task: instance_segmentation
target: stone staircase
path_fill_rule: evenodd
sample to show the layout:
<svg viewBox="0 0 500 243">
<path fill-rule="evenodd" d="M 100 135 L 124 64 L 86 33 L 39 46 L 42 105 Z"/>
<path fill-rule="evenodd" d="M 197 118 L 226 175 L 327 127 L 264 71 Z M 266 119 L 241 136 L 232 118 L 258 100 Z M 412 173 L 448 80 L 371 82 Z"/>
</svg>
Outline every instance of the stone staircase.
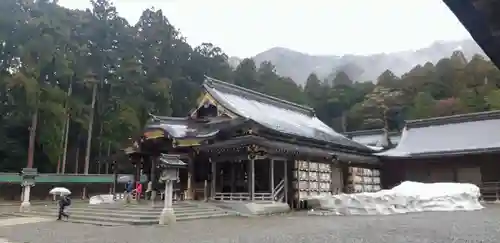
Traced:
<svg viewBox="0 0 500 243">
<path fill-rule="evenodd" d="M 157 206 L 145 205 L 140 204 L 136 205 L 114 205 L 72 205 L 68 210 L 69 218 L 69 222 L 90 224 L 108 226 L 133 225 L 151 225 L 159 223 L 159 217 L 164 206 L 160 202 Z M 184 201 L 186 202 L 176 202 L 173 206 L 177 221 L 211 218 L 229 216 L 237 216 L 237 213 L 225 210 L 208 203 Z M 31 212 L 19 213 L 13 213 L 14 216 L 35 217 L 50 217 L 55 219 L 57 216 L 57 205 L 32 207 Z"/>
</svg>

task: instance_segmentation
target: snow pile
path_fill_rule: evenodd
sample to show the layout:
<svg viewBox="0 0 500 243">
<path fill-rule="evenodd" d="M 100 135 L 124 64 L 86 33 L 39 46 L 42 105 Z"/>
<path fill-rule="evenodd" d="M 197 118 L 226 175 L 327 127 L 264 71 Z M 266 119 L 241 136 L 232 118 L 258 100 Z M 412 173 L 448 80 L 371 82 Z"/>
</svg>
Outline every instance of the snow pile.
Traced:
<svg viewBox="0 0 500 243">
<path fill-rule="evenodd" d="M 90 197 L 89 202 L 90 205 L 109 204 L 114 203 L 113 196 L 112 194 L 101 194 L 103 195 L 98 195 Z"/>
<path fill-rule="evenodd" d="M 310 204 L 318 205 L 318 209 L 327 210 L 338 215 L 384 215 L 405 213 L 412 212 L 437 211 L 466 211 L 479 210 L 483 208 L 479 202 L 480 190 L 476 185 L 464 183 L 422 183 L 406 181 L 395 187 L 389 190 L 382 190 L 377 192 L 369 193 L 342 194 L 315 198 L 311 200 Z"/>
</svg>

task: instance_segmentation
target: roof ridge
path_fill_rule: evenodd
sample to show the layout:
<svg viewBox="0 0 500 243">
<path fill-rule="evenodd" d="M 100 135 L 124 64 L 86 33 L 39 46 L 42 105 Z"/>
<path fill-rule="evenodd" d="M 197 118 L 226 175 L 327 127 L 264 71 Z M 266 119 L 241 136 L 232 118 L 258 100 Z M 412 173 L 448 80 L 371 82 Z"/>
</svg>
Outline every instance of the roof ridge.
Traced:
<svg viewBox="0 0 500 243">
<path fill-rule="evenodd" d="M 342 133 L 343 135 L 348 137 L 353 136 L 363 136 L 376 135 L 380 135 L 384 134 L 385 131 L 384 128 L 380 128 L 378 129 L 374 129 L 358 130 L 346 132 Z M 391 136 L 396 135 L 400 135 L 401 133 L 400 131 L 396 131 L 392 130 L 394 131 L 388 131 L 388 135 Z"/>
<path fill-rule="evenodd" d="M 382 128 L 378 129 L 374 129 L 358 130 L 346 132 L 342 133 L 346 136 L 352 136 L 369 135 L 376 135 L 384 132 L 384 129 Z"/>
<path fill-rule="evenodd" d="M 423 119 L 410 120 L 406 121 L 406 127 L 409 129 L 413 128 L 417 128 L 431 126 L 435 126 L 451 124 L 477 121 L 488 120 L 500 119 L 500 109 L 495 111 L 491 111 L 471 113 L 446 116 Z"/>
<path fill-rule="evenodd" d="M 161 116 L 155 115 L 151 113 L 149 113 L 150 118 L 154 120 L 161 121 L 169 120 L 172 121 L 184 121 L 189 120 L 189 117 L 177 117 L 165 116 Z"/>
<path fill-rule="evenodd" d="M 302 105 L 292 102 L 281 99 L 262 93 L 246 88 L 233 84 L 216 79 L 211 77 L 205 76 L 204 85 L 208 85 L 210 87 L 215 88 L 213 84 L 227 88 L 239 91 L 253 96 L 259 100 L 269 103 L 273 105 L 282 105 L 287 106 L 286 108 L 298 111 L 302 113 L 308 114 L 310 116 L 315 116 L 315 112 L 314 109 L 308 106 Z"/>
</svg>

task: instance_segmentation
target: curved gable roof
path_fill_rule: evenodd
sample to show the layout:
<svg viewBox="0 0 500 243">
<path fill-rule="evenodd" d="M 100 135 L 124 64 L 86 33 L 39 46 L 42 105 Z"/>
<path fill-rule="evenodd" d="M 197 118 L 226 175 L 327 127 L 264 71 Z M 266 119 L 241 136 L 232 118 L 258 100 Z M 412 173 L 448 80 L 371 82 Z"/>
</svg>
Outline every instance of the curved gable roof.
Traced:
<svg viewBox="0 0 500 243">
<path fill-rule="evenodd" d="M 269 129 L 283 133 L 330 143 L 357 150 L 368 152 L 372 152 L 372 150 L 366 146 L 351 140 L 329 127 L 316 117 L 312 108 L 286 101 L 254 91 L 208 77 L 207 76 L 204 85 L 205 90 L 211 95 L 225 108 L 238 115 L 243 118 L 251 120 Z"/>
<path fill-rule="evenodd" d="M 427 119 L 408 121 L 406 127 L 404 128 L 400 143 L 393 149 L 379 153 L 380 156 L 405 157 L 439 156 L 486 152 L 500 151 L 500 111 L 493 111 L 491 112 L 484 112 Z"/>
</svg>

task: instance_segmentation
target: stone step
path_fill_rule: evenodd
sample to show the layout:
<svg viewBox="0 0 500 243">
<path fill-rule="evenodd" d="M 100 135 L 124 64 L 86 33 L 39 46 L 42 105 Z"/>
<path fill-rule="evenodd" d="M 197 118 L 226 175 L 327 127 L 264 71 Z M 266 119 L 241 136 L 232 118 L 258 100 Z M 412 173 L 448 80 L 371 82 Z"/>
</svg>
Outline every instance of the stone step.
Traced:
<svg viewBox="0 0 500 243">
<path fill-rule="evenodd" d="M 178 221 L 184 221 L 193 220 L 204 219 L 215 218 L 231 216 L 236 216 L 234 215 L 229 215 L 225 213 L 223 214 L 214 214 L 200 215 L 188 216 L 181 218 L 177 218 Z"/>
<path fill-rule="evenodd" d="M 177 220 L 182 221 L 187 220 L 198 219 L 215 217 L 234 216 L 236 215 L 228 214 L 227 212 L 221 211 L 215 211 L 211 212 L 198 212 L 186 214 L 179 213 L 181 214 L 175 213 Z"/>
<path fill-rule="evenodd" d="M 159 219 L 148 219 L 126 218 L 120 218 L 101 216 L 90 215 L 78 214 L 70 214 L 68 222 L 74 222 L 78 221 L 81 222 L 94 222 L 94 224 L 103 225 L 107 225 L 111 224 L 116 225 L 127 225 L 134 224 L 132 225 L 147 224 L 157 224 Z M 19 216 L 30 217 L 36 216 L 40 217 L 51 218 L 55 218 L 58 216 L 49 212 L 29 212 L 27 213 L 19 213 Z"/>
<path fill-rule="evenodd" d="M 150 208 L 146 208 L 143 210 L 130 210 L 130 208 L 116 209 L 104 209 L 100 208 L 80 207 L 69 207 L 68 211 L 73 213 L 77 212 L 96 213 L 114 213 L 129 214 L 152 215 L 156 215 L 161 212 L 163 208 L 156 208 L 152 209 Z M 217 208 L 198 207 L 180 208 L 174 207 L 175 212 L 181 212 L 185 213 L 203 211 L 217 211 Z M 57 213 L 58 209 L 54 207 L 52 208 L 31 209 L 36 212 L 52 212 Z"/>
<path fill-rule="evenodd" d="M 81 210 L 77 210 L 71 209 L 67 211 L 71 215 L 90 215 L 100 217 L 128 218 L 135 219 L 157 219 L 161 213 L 161 210 L 154 212 L 131 212 L 117 210 L 113 211 L 101 211 Z M 200 208 L 196 210 L 185 211 L 173 209 L 177 217 L 183 217 L 187 215 L 213 214 L 218 213 L 225 213 L 225 211 L 218 210 L 209 208 Z M 58 214 L 58 210 L 49 210 L 45 211 L 33 211 L 29 214 L 35 214 L 51 216 L 55 216 Z"/>
<path fill-rule="evenodd" d="M 77 212 L 69 211 L 70 218 L 78 218 L 82 216 L 85 217 L 94 217 L 113 218 L 127 220 L 129 219 L 133 221 L 134 220 L 140 220 L 144 219 L 147 220 L 152 219 L 156 219 L 160 216 L 160 212 L 157 213 L 153 215 L 154 214 L 146 215 L 130 214 L 110 213 L 106 213 L 98 212 L 100 213 L 92 212 Z M 46 217 L 57 217 L 58 213 L 57 211 L 41 211 L 35 212 L 31 211 L 33 212 L 27 212 L 22 214 L 31 215 L 38 215 Z"/>
<path fill-rule="evenodd" d="M 72 219 L 67 220 L 67 222 L 72 223 L 88 224 L 102 226 L 125 226 L 130 224 L 128 223 L 119 223 L 103 222 L 92 220 L 82 220 L 74 219 L 70 218 Z"/>
<path fill-rule="evenodd" d="M 123 217 L 118 217 L 115 215 L 106 215 L 84 214 L 71 214 L 67 222 L 83 223 L 87 223 L 97 225 L 109 226 L 130 225 L 147 225 L 158 224 L 159 220 L 159 214 L 153 217 L 143 217 L 135 215 L 123 215 Z M 182 214 L 176 214 L 177 221 L 181 221 L 190 220 L 212 218 L 218 217 L 231 216 L 231 215 L 225 212 L 194 212 L 196 213 Z M 49 212 L 28 212 L 26 213 L 16 213 L 15 216 L 30 217 L 34 217 L 34 216 L 46 218 L 56 218 L 58 214 L 54 214 Z"/>
<path fill-rule="evenodd" d="M 125 211 L 130 213 L 155 212 L 161 211 L 163 208 L 163 206 L 153 206 L 155 207 L 149 206 L 124 206 L 108 208 L 103 207 L 89 206 L 82 205 L 78 206 L 70 206 L 69 209 L 72 210 L 100 211 L 106 212 L 113 211 Z M 183 206 L 174 205 L 173 208 L 179 211 L 194 211 L 204 207 L 199 207 L 195 205 Z M 46 207 L 32 207 L 30 210 L 35 211 L 58 210 L 58 206 L 50 206 Z"/>
<path fill-rule="evenodd" d="M 109 207 L 89 206 L 77 206 L 80 208 L 104 209 L 126 209 L 136 211 L 141 211 L 156 210 L 164 208 L 164 204 L 158 204 L 153 206 L 149 205 L 125 205 L 127 206 L 122 205 L 114 207 Z M 182 209 L 199 208 L 199 206 L 191 204 L 175 204 L 171 207 L 178 209 Z"/>
<path fill-rule="evenodd" d="M 101 209 L 79 208 L 69 208 L 65 210 L 70 213 L 77 213 L 98 214 L 115 214 L 136 215 L 157 215 L 162 210 L 148 211 L 140 211 L 122 210 L 118 209 L 108 210 Z M 45 212 L 56 213 L 57 215 L 58 209 L 54 208 L 53 208 L 49 209 L 31 210 L 33 212 Z"/>
<path fill-rule="evenodd" d="M 116 220 L 110 221 L 106 218 L 98 217 L 92 217 L 92 220 L 82 220 L 81 217 L 70 217 L 69 222 L 89 224 L 105 226 L 113 226 L 136 225 L 154 225 L 159 223 L 159 216 L 154 219 L 142 219 L 133 221 L 125 220 Z M 232 216 L 225 213 L 218 212 L 220 213 L 212 213 L 210 214 L 202 213 L 186 215 L 176 215 L 176 221 L 183 221 L 203 219 L 216 218 Z"/>
<path fill-rule="evenodd" d="M 69 208 L 68 212 L 70 216 L 68 222 L 81 223 L 109 226 L 130 225 L 150 225 L 159 223 L 159 217 L 163 208 L 163 204 L 153 207 L 149 205 L 135 205 L 119 206 L 112 208 L 105 208 L 100 205 L 74 205 Z M 228 216 L 238 216 L 234 213 L 229 213 L 222 209 L 210 205 L 206 205 L 197 203 L 181 202 L 173 205 L 175 214 L 178 221 L 201 219 Z M 53 218 L 57 218 L 58 209 L 55 205 L 40 207 L 33 207 L 31 212 L 23 213 L 16 213 L 17 216 L 31 217 L 36 216 L 40 217 Z"/>
</svg>

